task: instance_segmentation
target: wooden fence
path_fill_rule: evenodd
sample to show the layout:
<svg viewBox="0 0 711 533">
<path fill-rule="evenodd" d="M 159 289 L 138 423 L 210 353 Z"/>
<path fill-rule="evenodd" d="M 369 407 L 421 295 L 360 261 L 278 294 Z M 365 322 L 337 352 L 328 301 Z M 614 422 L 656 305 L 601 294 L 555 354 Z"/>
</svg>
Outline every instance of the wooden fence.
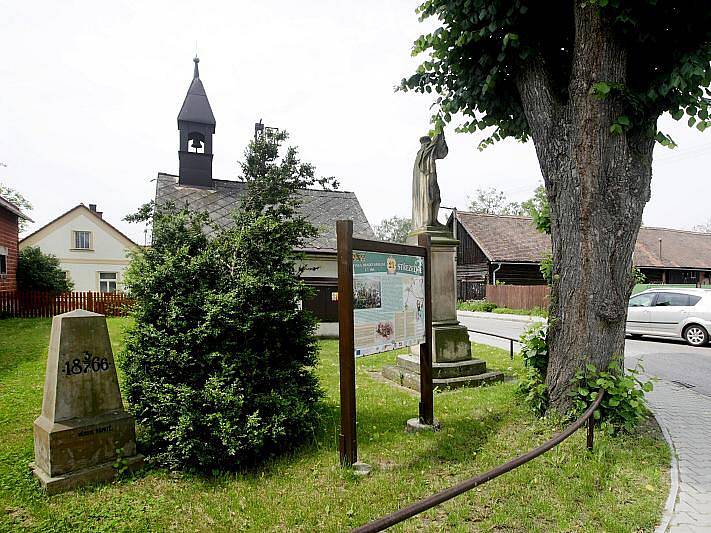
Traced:
<svg viewBox="0 0 711 533">
<path fill-rule="evenodd" d="M 486 290 L 486 300 L 494 303 L 501 307 L 505 307 L 513 309 L 531 309 L 535 307 L 547 308 L 549 303 L 549 296 L 550 290 L 547 285 L 487 285 Z"/>
<path fill-rule="evenodd" d="M 457 280 L 457 298 L 459 301 L 472 300 L 482 300 L 486 298 L 486 283 L 477 281 Z"/>
<path fill-rule="evenodd" d="M 69 292 L 63 293 L 17 290 L 15 291 L 0 291 L 0 318 L 7 318 L 11 317 L 20 318 L 49 317 L 78 309 L 82 309 L 102 314 L 108 316 L 126 316 L 132 301 L 123 293 L 77 292 Z"/>
</svg>

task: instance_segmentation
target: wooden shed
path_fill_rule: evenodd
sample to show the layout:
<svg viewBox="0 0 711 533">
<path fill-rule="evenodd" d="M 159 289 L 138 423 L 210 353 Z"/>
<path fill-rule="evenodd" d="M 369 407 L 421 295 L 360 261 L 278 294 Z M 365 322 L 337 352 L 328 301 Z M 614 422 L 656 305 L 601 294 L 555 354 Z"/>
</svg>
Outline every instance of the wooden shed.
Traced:
<svg viewBox="0 0 711 533">
<path fill-rule="evenodd" d="M 538 231 L 529 217 L 480 214 L 457 211 L 456 216 L 456 236 L 460 241 L 457 256 L 457 278 L 460 291 L 468 292 L 459 296 L 463 299 L 478 298 L 476 291 L 472 293 L 472 284 L 494 284 L 498 282 L 513 285 L 535 285 L 546 284 L 539 267 L 540 262 L 551 250 L 550 237 Z M 704 285 L 711 284 L 711 233 L 705 233 L 665 228 L 641 227 L 633 258 L 634 265 L 640 269 L 650 283 Z M 447 224 L 452 229 L 453 219 L 451 215 Z"/>
</svg>

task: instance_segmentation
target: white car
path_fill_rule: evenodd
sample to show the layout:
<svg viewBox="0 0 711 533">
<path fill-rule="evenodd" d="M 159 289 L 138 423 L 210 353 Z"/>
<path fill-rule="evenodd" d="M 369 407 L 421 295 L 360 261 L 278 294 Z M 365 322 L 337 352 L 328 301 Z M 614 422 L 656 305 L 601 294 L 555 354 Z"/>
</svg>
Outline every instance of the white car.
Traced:
<svg viewBox="0 0 711 533">
<path fill-rule="evenodd" d="M 626 333 L 636 338 L 646 335 L 681 338 L 693 346 L 701 346 L 708 343 L 711 330 L 711 290 L 705 289 L 695 289 L 675 288 L 663 289 L 647 289 L 631 297 L 629 302 L 626 326 Z"/>
</svg>

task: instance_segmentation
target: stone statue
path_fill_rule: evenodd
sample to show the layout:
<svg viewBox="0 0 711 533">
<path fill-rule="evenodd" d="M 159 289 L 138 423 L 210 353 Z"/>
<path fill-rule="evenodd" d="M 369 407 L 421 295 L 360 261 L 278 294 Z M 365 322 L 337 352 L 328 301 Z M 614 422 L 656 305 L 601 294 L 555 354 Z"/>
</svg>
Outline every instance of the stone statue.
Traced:
<svg viewBox="0 0 711 533">
<path fill-rule="evenodd" d="M 430 309 L 432 320 L 432 382 L 434 387 L 445 389 L 463 386 L 477 386 L 483 383 L 503 380 L 503 372 L 488 372 L 480 360 L 472 358 L 471 345 L 466 326 L 460 324 L 457 317 L 456 262 L 458 241 L 446 226 L 438 222 L 437 217 L 440 204 L 440 191 L 437 181 L 436 160 L 444 158 L 449 153 L 443 133 L 432 138 L 425 136 L 420 139 L 421 144 L 413 168 L 412 211 L 413 231 L 408 235 L 407 244 L 417 244 L 421 235 L 428 236 L 431 244 L 430 269 L 432 292 L 430 302 L 425 302 L 424 309 L 415 309 L 415 313 Z M 418 390 L 421 383 L 419 346 L 413 346 L 410 353 L 397 356 L 397 366 L 384 366 L 383 375 L 396 383 Z M 413 425 L 408 420 L 408 431 L 417 429 L 417 424 Z"/>
<path fill-rule="evenodd" d="M 443 132 L 432 137 L 424 136 L 420 138 L 421 146 L 417 154 L 413 172 L 413 189 L 412 193 L 413 205 L 412 213 L 413 231 L 428 226 L 443 226 L 437 219 L 439 207 L 441 202 L 440 191 L 437 181 L 436 164 L 436 159 L 443 159 L 448 153 L 448 149 Z"/>
</svg>

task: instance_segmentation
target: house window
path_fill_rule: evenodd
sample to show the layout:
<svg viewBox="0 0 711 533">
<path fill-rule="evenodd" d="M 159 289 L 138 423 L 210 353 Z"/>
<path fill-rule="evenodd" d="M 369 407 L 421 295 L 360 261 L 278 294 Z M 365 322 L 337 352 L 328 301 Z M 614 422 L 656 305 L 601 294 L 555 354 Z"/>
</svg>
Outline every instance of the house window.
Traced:
<svg viewBox="0 0 711 533">
<path fill-rule="evenodd" d="M 7 248 L 4 247 L 0 247 L 0 277 L 5 277 L 7 274 Z"/>
<path fill-rule="evenodd" d="M 73 248 L 81 250 L 90 250 L 92 247 L 91 231 L 73 231 Z"/>
<path fill-rule="evenodd" d="M 100 272 L 99 275 L 99 286 L 100 292 L 105 293 L 112 293 L 117 291 L 117 273 L 113 272 Z"/>
</svg>

